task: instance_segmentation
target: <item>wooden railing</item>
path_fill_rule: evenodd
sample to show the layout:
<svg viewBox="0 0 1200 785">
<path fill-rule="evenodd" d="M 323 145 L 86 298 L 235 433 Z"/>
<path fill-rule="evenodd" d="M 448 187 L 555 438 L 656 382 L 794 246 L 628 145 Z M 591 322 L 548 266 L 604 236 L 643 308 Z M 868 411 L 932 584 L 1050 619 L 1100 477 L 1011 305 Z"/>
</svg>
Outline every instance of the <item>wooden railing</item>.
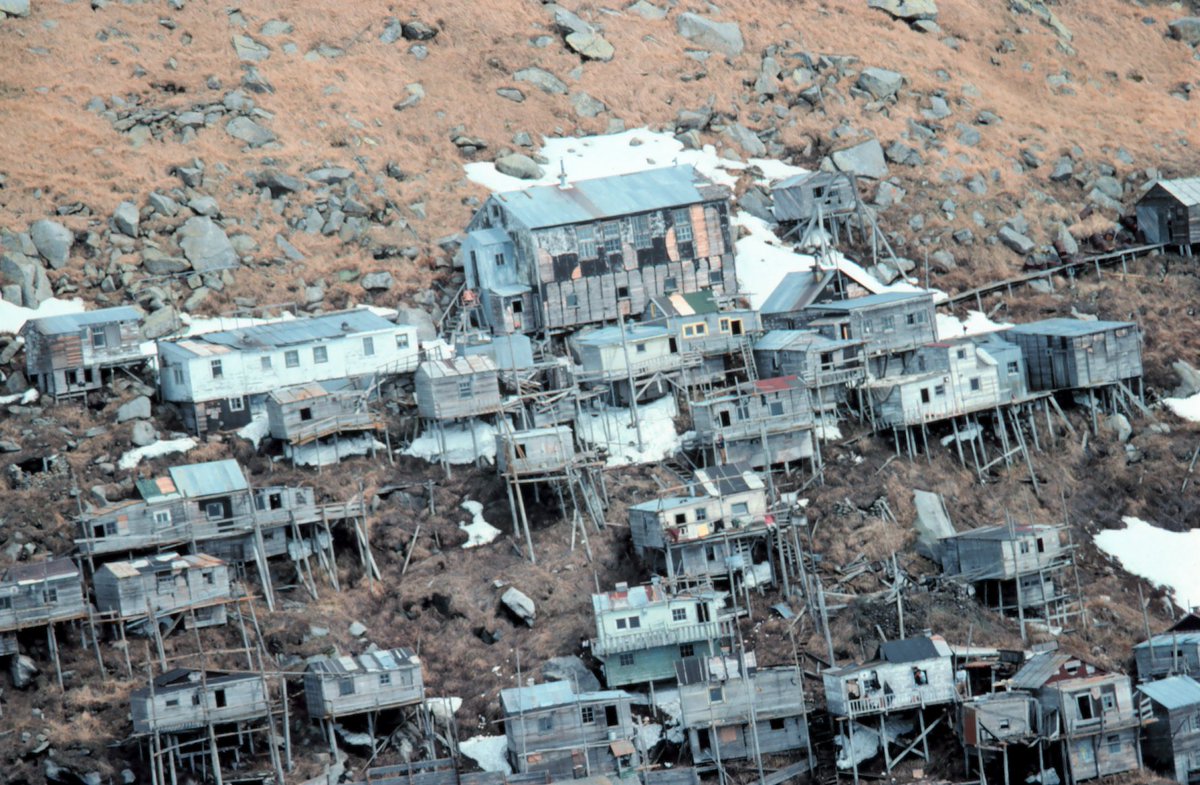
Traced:
<svg viewBox="0 0 1200 785">
<path fill-rule="evenodd" d="M 602 656 L 620 653 L 715 639 L 721 637 L 721 626 L 718 621 L 697 624 L 681 625 L 655 630 L 647 630 L 634 633 L 618 634 L 609 634 L 591 641 L 592 651 L 597 655 Z"/>
<path fill-rule="evenodd" d="M 862 715 L 883 713 L 917 707 L 957 702 L 959 693 L 952 687 L 926 686 L 903 691 L 852 699 L 847 702 L 849 717 Z"/>
</svg>

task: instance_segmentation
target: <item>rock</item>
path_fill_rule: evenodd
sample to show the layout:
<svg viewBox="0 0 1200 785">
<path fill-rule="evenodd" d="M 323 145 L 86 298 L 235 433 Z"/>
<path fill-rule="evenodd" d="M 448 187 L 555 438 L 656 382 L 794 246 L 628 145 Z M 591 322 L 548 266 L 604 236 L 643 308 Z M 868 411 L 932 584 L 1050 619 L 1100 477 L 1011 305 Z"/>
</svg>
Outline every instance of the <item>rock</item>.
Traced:
<svg viewBox="0 0 1200 785">
<path fill-rule="evenodd" d="M 592 97 L 588 93 L 580 91 L 571 94 L 571 102 L 575 113 L 581 117 L 589 118 L 593 118 L 607 110 L 607 106 L 601 101 Z"/>
<path fill-rule="evenodd" d="M 939 11 L 934 0 L 868 0 L 868 8 L 883 10 L 895 18 L 909 22 L 920 20 L 935 20 Z"/>
<path fill-rule="evenodd" d="M 358 621 L 354 621 L 349 626 L 348 631 L 350 635 L 357 638 L 362 637 L 368 632 L 368 628 L 365 625 Z"/>
<path fill-rule="evenodd" d="M 389 271 L 378 271 L 364 275 L 361 280 L 361 284 L 364 289 L 370 292 L 390 290 L 394 283 L 392 275 Z"/>
<path fill-rule="evenodd" d="M 218 217 L 220 213 L 219 206 L 215 198 L 205 195 L 194 197 L 188 201 L 187 206 L 191 211 L 197 215 L 206 216 L 213 218 Z"/>
<path fill-rule="evenodd" d="M 566 36 L 573 33 L 586 34 L 595 34 L 595 28 L 572 11 L 560 6 L 552 6 L 554 16 L 554 26 Z"/>
<path fill-rule="evenodd" d="M 903 84 L 904 78 L 900 73 L 882 68 L 870 67 L 863 70 L 860 74 L 856 84 L 861 89 L 867 91 L 875 100 L 883 100 L 895 95 Z"/>
<path fill-rule="evenodd" d="M 180 206 L 175 200 L 165 195 L 153 191 L 148 197 L 148 201 L 151 207 L 159 214 L 166 217 L 173 217 L 179 212 Z"/>
<path fill-rule="evenodd" d="M 957 268 L 956 260 L 952 254 L 944 250 L 939 250 L 931 254 L 930 260 L 934 266 L 941 270 L 946 271 L 953 270 Z"/>
<path fill-rule="evenodd" d="M 1131 424 L 1124 414 L 1115 413 L 1105 418 L 1105 426 L 1116 433 L 1118 440 L 1122 443 L 1128 442 L 1133 433 Z"/>
<path fill-rule="evenodd" d="M 739 147 L 750 157 L 763 157 L 768 153 L 765 145 L 753 131 L 739 123 L 734 123 L 727 126 L 723 134 L 728 140 Z"/>
<path fill-rule="evenodd" d="M 565 95 L 568 91 L 567 85 L 561 80 L 546 70 L 536 67 L 527 67 L 516 72 L 513 77 L 518 81 L 529 83 L 548 94 L 561 94 Z"/>
<path fill-rule="evenodd" d="M 43 301 L 54 295 L 44 268 L 36 258 L 30 258 L 16 251 L 0 254 L 0 285 L 4 285 L 4 299 L 29 308 L 35 308 Z"/>
<path fill-rule="evenodd" d="M 406 86 L 407 96 L 393 104 L 393 109 L 397 111 L 402 111 L 419 103 L 425 96 L 425 91 L 422 84 L 418 83 L 411 83 Z"/>
<path fill-rule="evenodd" d="M 536 615 L 535 603 L 525 594 L 514 587 L 509 587 L 500 598 L 502 604 L 515 616 L 529 626 L 533 626 Z"/>
<path fill-rule="evenodd" d="M 186 258 L 199 273 L 235 267 L 239 265 L 239 260 L 225 232 L 208 216 L 196 216 L 189 219 L 175 232 L 175 237 Z"/>
<path fill-rule="evenodd" d="M 895 141 L 889 145 L 885 152 L 886 160 L 900 165 L 913 166 L 919 166 L 923 164 L 923 159 L 919 152 L 914 148 L 899 141 Z"/>
<path fill-rule="evenodd" d="M 521 179 L 534 180 L 542 178 L 545 171 L 531 157 L 518 153 L 514 153 L 501 157 L 495 161 L 496 169 L 503 174 Z"/>
<path fill-rule="evenodd" d="M 575 685 L 577 690 L 581 692 L 591 692 L 600 690 L 601 686 L 598 679 L 579 657 L 573 656 L 563 656 L 549 658 L 542 666 L 542 681 L 568 681 Z"/>
<path fill-rule="evenodd" d="M 881 179 L 887 175 L 888 169 L 880 142 L 874 138 L 832 153 L 830 159 L 835 168 L 840 171 L 853 173 L 860 176 L 877 179 Z"/>
<path fill-rule="evenodd" d="M 430 25 L 420 21 L 406 22 L 402 26 L 403 37 L 408 40 L 419 41 L 426 41 L 434 39 L 438 34 L 438 30 Z"/>
<path fill-rule="evenodd" d="M 256 63 L 267 59 L 270 55 L 270 49 L 247 35 L 234 35 L 231 42 L 240 61 Z"/>
<path fill-rule="evenodd" d="M 260 147 L 276 140 L 277 136 L 273 132 L 244 116 L 238 116 L 229 121 L 224 128 L 228 134 L 254 148 Z"/>
<path fill-rule="evenodd" d="M 291 34 L 294 28 L 292 24 L 284 21 L 271 19 L 264 23 L 260 29 L 260 34 L 269 37 Z"/>
<path fill-rule="evenodd" d="M 1052 278 L 1037 278 L 1028 281 L 1027 284 L 1033 291 L 1044 294 L 1051 294 L 1056 290 Z"/>
<path fill-rule="evenodd" d="M 149 419 L 151 416 L 151 402 L 149 397 L 145 396 L 139 396 L 121 405 L 118 409 L 116 415 L 116 422 L 121 423 L 137 419 Z"/>
<path fill-rule="evenodd" d="M 25 17 L 29 15 L 30 11 L 30 4 L 29 0 L 0 0 L 0 19 L 4 15 L 20 17 Z"/>
<path fill-rule="evenodd" d="M 131 202 L 127 201 L 122 201 L 113 212 L 113 223 L 116 229 L 127 236 L 133 237 L 137 236 L 140 218 L 137 206 Z"/>
<path fill-rule="evenodd" d="M 1172 38 L 1182 41 L 1192 46 L 1196 46 L 1200 45 L 1200 17 L 1185 17 L 1173 21 L 1168 24 L 1168 29 Z"/>
<path fill-rule="evenodd" d="M 131 431 L 130 440 L 133 445 L 139 447 L 143 447 L 153 444 L 158 441 L 158 435 L 152 423 L 146 420 L 138 420 L 133 426 Z"/>
<path fill-rule="evenodd" d="M 423 309 L 400 306 L 396 308 L 397 313 L 395 320 L 397 324 L 416 326 L 418 338 L 421 341 L 431 341 L 437 337 L 438 332 L 431 315 Z"/>
<path fill-rule="evenodd" d="M 901 203 L 906 194 L 906 190 L 899 186 L 891 182 L 883 181 L 879 185 L 875 198 L 875 204 L 882 208 L 889 207 Z"/>
<path fill-rule="evenodd" d="M 497 95 L 517 103 L 521 103 L 526 99 L 524 94 L 520 89 L 509 87 L 503 87 L 496 90 Z"/>
<path fill-rule="evenodd" d="M 644 19 L 651 21 L 660 20 L 666 18 L 668 12 L 660 7 L 648 2 L 647 0 L 638 0 L 627 8 L 628 10 L 640 16 Z"/>
<path fill-rule="evenodd" d="M 981 142 L 981 133 L 976 129 L 962 123 L 956 123 L 956 128 L 958 132 L 957 140 L 962 145 L 968 147 L 975 147 Z"/>
<path fill-rule="evenodd" d="M 1054 182 L 1063 182 L 1069 179 L 1074 174 L 1073 160 L 1068 156 L 1062 156 L 1056 162 L 1049 179 Z"/>
<path fill-rule="evenodd" d="M 568 47 L 586 60 L 611 61 L 614 55 L 614 47 L 605 39 L 598 34 L 573 32 L 567 35 L 565 40 Z"/>
<path fill-rule="evenodd" d="M 1172 364 L 1172 368 L 1180 378 L 1181 384 L 1172 392 L 1172 397 L 1185 398 L 1200 393 L 1200 372 L 1185 360 L 1178 360 Z"/>
<path fill-rule="evenodd" d="M 156 249 L 148 247 L 143 251 L 143 265 L 148 272 L 153 275 L 173 275 L 193 269 L 191 263 L 180 257 L 168 257 Z"/>
<path fill-rule="evenodd" d="M 74 239 L 73 234 L 63 225 L 53 221 L 43 219 L 34 222 L 30 228 L 30 236 L 37 251 L 53 269 L 60 269 L 66 265 Z"/>
<path fill-rule="evenodd" d="M 683 13 L 678 15 L 676 23 L 677 32 L 687 40 L 703 48 L 713 50 L 729 56 L 736 56 L 742 53 L 744 46 L 742 34 L 738 24 L 734 22 L 720 22 L 692 13 Z"/>
<path fill-rule="evenodd" d="M 10 674 L 13 687 L 17 689 L 25 689 L 32 685 L 34 678 L 41 672 L 33 659 L 25 655 L 18 654 L 12 658 L 10 665 Z M 5 0 L 0 0 L 1 9 Z"/>
<path fill-rule="evenodd" d="M 272 168 L 260 172 L 254 175 L 253 182 L 257 187 L 269 189 L 272 197 L 276 198 L 287 193 L 303 191 L 307 187 L 299 178 L 289 175 Z"/>
<path fill-rule="evenodd" d="M 1008 226 L 1004 226 L 999 230 L 998 235 L 1000 240 L 1004 245 L 1018 254 L 1025 255 L 1032 253 L 1036 247 L 1035 243 L 1028 237 L 1012 228 Z"/>
<path fill-rule="evenodd" d="M 21 452 L 22 448 L 20 444 L 14 441 L 5 439 L 0 439 L 0 453 L 14 453 Z"/>
<path fill-rule="evenodd" d="M 275 238 L 275 243 L 277 247 L 290 261 L 297 262 L 305 260 L 304 254 L 297 249 L 283 234 L 277 234 Z"/>
<path fill-rule="evenodd" d="M 339 183 L 352 178 L 353 174 L 351 169 L 340 167 L 324 167 L 310 171 L 306 174 L 306 178 L 315 182 L 330 185 Z"/>
<path fill-rule="evenodd" d="M 142 337 L 147 340 L 154 340 L 170 333 L 177 329 L 180 325 L 179 315 L 174 306 L 169 305 L 152 312 L 144 317 L 141 326 Z"/>
<path fill-rule="evenodd" d="M 1054 243 L 1054 247 L 1061 257 L 1069 257 L 1074 256 L 1079 253 L 1079 247 L 1077 242 L 1066 225 L 1061 222 L 1057 224 Z"/>
</svg>

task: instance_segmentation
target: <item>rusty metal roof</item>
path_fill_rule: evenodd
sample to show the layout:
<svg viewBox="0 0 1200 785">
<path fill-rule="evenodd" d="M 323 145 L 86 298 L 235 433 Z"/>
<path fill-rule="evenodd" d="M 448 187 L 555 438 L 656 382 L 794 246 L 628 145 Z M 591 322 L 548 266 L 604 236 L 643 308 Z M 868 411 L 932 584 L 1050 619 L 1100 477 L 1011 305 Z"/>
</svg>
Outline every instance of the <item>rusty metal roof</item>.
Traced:
<svg viewBox="0 0 1200 785">
<path fill-rule="evenodd" d="M 330 394 L 328 390 L 320 384 L 315 382 L 307 382 L 289 386 L 272 391 L 269 397 L 278 403 L 284 404 L 324 397 Z"/>
</svg>

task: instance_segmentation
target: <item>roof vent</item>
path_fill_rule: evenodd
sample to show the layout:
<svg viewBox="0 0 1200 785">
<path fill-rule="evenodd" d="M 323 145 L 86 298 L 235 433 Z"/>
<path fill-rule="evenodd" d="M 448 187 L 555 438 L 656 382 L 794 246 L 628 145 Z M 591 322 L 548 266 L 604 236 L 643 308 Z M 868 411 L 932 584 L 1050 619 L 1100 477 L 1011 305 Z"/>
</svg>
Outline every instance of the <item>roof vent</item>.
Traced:
<svg viewBox="0 0 1200 785">
<path fill-rule="evenodd" d="M 558 187 L 563 190 L 570 188 L 570 187 L 567 181 L 567 176 L 565 170 L 565 162 L 560 159 L 560 172 L 558 178 L 559 182 Z"/>
<path fill-rule="evenodd" d="M 618 582 L 615 587 L 617 591 L 628 591 L 628 582 Z"/>
<path fill-rule="evenodd" d="M 341 328 L 343 332 L 351 332 L 351 324 L 347 321 L 343 321 L 341 324 Z"/>
</svg>

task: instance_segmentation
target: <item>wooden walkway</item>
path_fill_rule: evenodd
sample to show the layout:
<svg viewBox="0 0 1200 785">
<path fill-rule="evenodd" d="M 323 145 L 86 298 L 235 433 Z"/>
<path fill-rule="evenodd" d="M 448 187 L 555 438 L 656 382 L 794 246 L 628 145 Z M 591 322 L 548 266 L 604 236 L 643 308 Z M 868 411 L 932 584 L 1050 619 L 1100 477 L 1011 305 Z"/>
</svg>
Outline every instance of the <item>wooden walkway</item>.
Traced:
<svg viewBox="0 0 1200 785">
<path fill-rule="evenodd" d="M 1035 271 L 1008 279 L 994 282 L 951 295 L 943 305 L 953 306 L 963 302 L 974 300 L 978 309 L 982 311 L 982 298 L 1000 291 L 1005 291 L 1011 295 L 1013 288 L 1025 285 L 1037 280 L 1044 280 L 1056 275 L 1064 274 L 1073 277 L 1076 273 L 1084 272 L 1093 267 L 1099 277 L 1101 268 L 1118 264 L 1124 265 L 1129 261 L 1143 256 L 1160 254 L 1165 247 L 1165 243 L 1128 247 L 1103 254 L 1085 257 L 1057 266 Z"/>
</svg>

